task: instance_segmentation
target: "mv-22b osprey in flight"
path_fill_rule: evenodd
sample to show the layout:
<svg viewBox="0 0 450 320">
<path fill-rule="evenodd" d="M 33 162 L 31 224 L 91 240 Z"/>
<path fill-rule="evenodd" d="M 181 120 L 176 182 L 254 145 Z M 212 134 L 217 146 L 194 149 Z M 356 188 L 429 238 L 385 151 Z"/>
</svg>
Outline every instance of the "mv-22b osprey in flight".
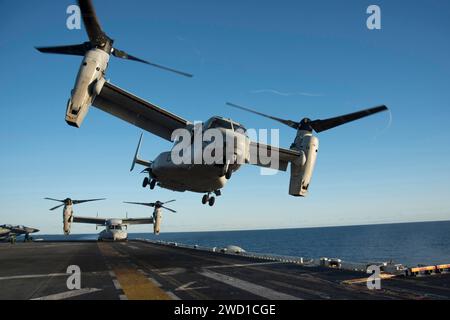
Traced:
<svg viewBox="0 0 450 320">
<path fill-rule="evenodd" d="M 143 186 L 152 189 L 156 186 L 176 191 L 187 191 L 203 193 L 202 203 L 213 206 L 216 200 L 211 194 L 220 195 L 222 189 L 235 171 L 243 164 L 251 164 L 286 171 L 290 162 L 291 172 L 289 194 L 293 196 L 307 196 L 319 148 L 319 139 L 313 135 L 314 131 L 319 133 L 388 109 L 385 105 L 323 120 L 312 120 L 305 118 L 300 121 L 285 120 L 232 104 L 228 104 L 275 120 L 298 131 L 290 148 L 286 149 L 251 141 L 242 125 L 229 119 L 214 116 L 199 126 L 202 132 L 213 129 L 222 133 L 224 142 L 220 147 L 227 156 L 210 163 L 177 163 L 171 158 L 172 151 L 163 152 L 152 161 L 144 161 L 138 157 L 140 142 L 133 162 L 132 171 L 136 163 L 146 167 L 144 171 L 150 176 L 144 180 Z M 37 48 L 40 52 L 84 56 L 67 107 L 65 120 L 71 126 L 80 127 L 91 105 L 164 139 L 175 143 L 174 148 L 183 141 L 173 133 L 178 129 L 185 129 L 195 137 L 198 125 L 138 97 L 106 81 L 105 76 L 110 56 L 141 62 L 189 77 L 192 75 L 140 59 L 114 47 L 114 41 L 102 30 L 91 0 L 79 0 L 78 2 L 89 41 L 76 45 Z M 270 155 L 272 159 L 276 159 L 276 163 L 263 161 L 261 155 Z M 207 143 L 203 144 L 200 151 L 208 147 Z"/>
</svg>

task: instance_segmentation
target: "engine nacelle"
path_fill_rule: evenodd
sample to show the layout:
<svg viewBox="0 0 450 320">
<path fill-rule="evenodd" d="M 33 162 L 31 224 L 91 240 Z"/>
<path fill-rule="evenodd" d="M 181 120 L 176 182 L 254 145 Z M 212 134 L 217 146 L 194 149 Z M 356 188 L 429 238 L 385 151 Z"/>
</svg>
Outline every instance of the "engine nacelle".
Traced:
<svg viewBox="0 0 450 320">
<path fill-rule="evenodd" d="M 163 211 L 159 208 L 157 208 L 154 210 L 153 217 L 153 223 L 154 233 L 155 235 L 159 235 L 160 231 L 160 229 L 162 217 L 161 211 Z"/>
<path fill-rule="evenodd" d="M 80 67 L 74 88 L 71 93 L 71 97 L 68 102 L 66 113 L 66 121 L 70 126 L 80 127 L 88 111 L 90 106 L 95 98 L 100 92 L 105 81 L 103 76 L 108 65 L 109 55 L 105 52 L 99 49 L 94 49 L 87 52 Z"/>
<path fill-rule="evenodd" d="M 317 137 L 313 136 L 311 132 L 302 130 L 297 133 L 295 141 L 291 148 L 303 153 L 301 161 L 291 163 L 291 177 L 290 181 L 289 194 L 293 196 L 299 197 L 299 196 L 303 197 L 307 196 L 309 187 L 312 177 L 316 161 L 319 148 L 319 141 Z"/>
<path fill-rule="evenodd" d="M 64 209 L 63 216 L 63 231 L 65 235 L 69 235 L 71 230 L 71 225 L 73 221 L 73 211 L 71 207 L 67 207 Z"/>
</svg>

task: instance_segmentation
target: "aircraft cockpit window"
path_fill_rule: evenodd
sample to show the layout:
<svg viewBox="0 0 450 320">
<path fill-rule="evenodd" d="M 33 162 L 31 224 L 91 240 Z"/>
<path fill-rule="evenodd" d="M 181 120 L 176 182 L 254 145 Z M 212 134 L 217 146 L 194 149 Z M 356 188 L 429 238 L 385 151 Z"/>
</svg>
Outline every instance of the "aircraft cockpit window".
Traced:
<svg viewBox="0 0 450 320">
<path fill-rule="evenodd" d="M 239 132 L 243 134 L 245 134 L 246 130 L 244 127 L 236 124 L 232 125 L 234 126 L 234 131 Z"/>
<path fill-rule="evenodd" d="M 216 119 L 213 120 L 210 125 L 209 128 L 221 128 L 233 130 L 233 128 L 231 122 L 221 119 L 216 118 Z"/>
</svg>

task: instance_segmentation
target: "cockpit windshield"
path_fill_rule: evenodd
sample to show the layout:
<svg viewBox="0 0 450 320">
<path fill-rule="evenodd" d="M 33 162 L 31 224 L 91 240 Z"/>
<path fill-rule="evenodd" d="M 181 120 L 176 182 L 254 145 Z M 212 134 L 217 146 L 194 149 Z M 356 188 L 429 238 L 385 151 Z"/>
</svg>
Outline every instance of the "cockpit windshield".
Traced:
<svg viewBox="0 0 450 320">
<path fill-rule="evenodd" d="M 112 225 L 111 224 L 110 229 L 115 230 L 122 230 L 122 226 L 120 225 Z"/>
<path fill-rule="evenodd" d="M 218 118 L 215 117 L 210 119 L 204 124 L 204 130 L 215 128 L 221 128 L 231 130 L 242 133 L 246 133 L 246 129 L 242 126 L 234 122 L 230 121 L 226 119 Z"/>
<path fill-rule="evenodd" d="M 237 124 L 232 125 L 234 126 L 234 131 L 237 132 L 244 134 L 246 133 L 246 129 L 242 126 Z"/>
<path fill-rule="evenodd" d="M 211 121 L 211 122 L 208 129 L 215 128 L 221 128 L 228 129 L 232 130 L 233 128 L 231 122 L 221 119 L 216 118 Z"/>
</svg>

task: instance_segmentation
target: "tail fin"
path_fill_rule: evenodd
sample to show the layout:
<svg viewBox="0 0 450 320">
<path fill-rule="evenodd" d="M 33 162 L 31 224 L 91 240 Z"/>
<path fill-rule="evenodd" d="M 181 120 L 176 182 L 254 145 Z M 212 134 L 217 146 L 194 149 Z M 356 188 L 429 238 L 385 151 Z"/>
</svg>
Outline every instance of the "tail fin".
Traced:
<svg viewBox="0 0 450 320">
<path fill-rule="evenodd" d="M 133 171 L 136 163 L 146 167 L 150 167 L 152 162 L 150 161 L 141 160 L 139 157 L 139 151 L 141 146 L 143 135 L 143 133 L 141 133 L 141 134 L 137 148 L 135 153 L 130 171 Z"/>
</svg>

